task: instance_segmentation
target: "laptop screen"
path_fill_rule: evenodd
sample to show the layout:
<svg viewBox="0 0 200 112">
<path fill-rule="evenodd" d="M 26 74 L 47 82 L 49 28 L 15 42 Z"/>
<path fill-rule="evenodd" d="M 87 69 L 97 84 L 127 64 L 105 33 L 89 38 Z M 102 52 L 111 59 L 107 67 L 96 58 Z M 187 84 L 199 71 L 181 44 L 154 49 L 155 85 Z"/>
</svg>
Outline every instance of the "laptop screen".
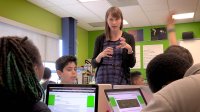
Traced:
<svg viewBox="0 0 200 112">
<path fill-rule="evenodd" d="M 97 112 L 98 104 L 98 85 L 83 85 L 75 84 L 77 85 L 69 84 L 49 84 L 47 88 L 46 101 L 46 103 L 52 112 Z"/>
<path fill-rule="evenodd" d="M 140 88 L 140 91 L 141 89 L 143 96 L 144 94 L 144 97 L 147 102 L 147 105 L 153 97 L 153 94 L 149 87 L 150 86 L 142 85 L 113 85 L 113 89 L 122 89 L 135 88 Z"/>
<path fill-rule="evenodd" d="M 140 89 L 139 88 L 135 88 L 133 89 L 115 89 L 105 90 L 105 93 L 114 112 L 141 112 L 142 108 L 146 106 L 146 100 L 145 100 L 143 95 Z"/>
</svg>

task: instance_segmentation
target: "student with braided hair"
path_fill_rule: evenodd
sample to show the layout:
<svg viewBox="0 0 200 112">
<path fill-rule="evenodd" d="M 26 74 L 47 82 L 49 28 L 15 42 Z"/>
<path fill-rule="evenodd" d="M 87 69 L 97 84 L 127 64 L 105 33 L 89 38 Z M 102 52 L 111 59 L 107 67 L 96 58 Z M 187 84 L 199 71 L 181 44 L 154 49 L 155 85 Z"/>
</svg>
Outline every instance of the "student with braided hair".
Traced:
<svg viewBox="0 0 200 112">
<path fill-rule="evenodd" d="M 43 67 L 40 54 L 38 50 L 34 44 L 30 41 L 29 41 L 27 37 L 23 38 L 15 37 L 1 37 L 0 40 L 0 100 L 1 110 L 5 110 L 7 112 L 50 112 L 50 110 L 44 103 L 40 102 L 41 99 L 43 95 L 43 91 L 41 86 L 39 82 L 42 76 L 44 71 L 44 67 Z"/>
</svg>

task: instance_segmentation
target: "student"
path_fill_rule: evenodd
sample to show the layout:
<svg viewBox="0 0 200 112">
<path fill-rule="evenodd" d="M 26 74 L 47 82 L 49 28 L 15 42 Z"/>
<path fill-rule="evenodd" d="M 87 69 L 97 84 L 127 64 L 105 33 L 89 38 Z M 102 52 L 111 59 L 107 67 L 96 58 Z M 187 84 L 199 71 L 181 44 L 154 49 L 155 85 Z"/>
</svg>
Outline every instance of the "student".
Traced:
<svg viewBox="0 0 200 112">
<path fill-rule="evenodd" d="M 147 78 L 148 83 L 152 91 L 152 92 L 156 92 L 162 88 L 164 86 L 172 82 L 181 78 L 183 78 L 183 76 L 189 67 L 191 67 L 193 63 L 193 59 L 191 53 L 186 49 L 185 48 L 178 45 L 177 45 L 175 32 L 174 27 L 174 19 L 173 21 L 172 16 L 171 14 L 168 18 L 168 22 L 167 27 L 169 34 L 169 41 L 171 46 L 167 48 L 163 54 L 157 56 L 153 59 L 150 62 L 146 70 Z M 175 55 L 172 55 L 173 54 Z M 178 59 L 179 58 L 181 59 Z M 188 62 L 185 62 L 186 61 Z"/>
<path fill-rule="evenodd" d="M 131 79 L 131 83 L 134 85 L 145 85 L 144 81 L 144 77 L 143 79 L 141 72 L 137 71 L 133 71 L 135 72 L 131 72 L 130 75 Z"/>
<path fill-rule="evenodd" d="M 77 70 L 76 72 L 77 66 L 77 61 L 76 57 L 72 56 L 63 56 L 59 58 L 56 61 L 56 71 L 61 81 L 60 83 L 63 84 L 73 84 L 77 83 Z"/>
<path fill-rule="evenodd" d="M 47 89 L 47 85 L 50 84 L 55 84 L 55 82 L 54 81 L 50 81 L 51 75 L 51 70 L 47 67 L 45 67 L 44 72 L 43 78 L 42 79 L 44 82 L 42 84 L 43 89 L 46 90 Z"/>
<path fill-rule="evenodd" d="M 200 86 L 200 74 L 197 74 L 200 71 L 199 70 L 199 64 L 197 64 L 193 66 L 191 66 L 193 64 L 193 60 L 192 56 L 188 50 L 182 47 L 177 45 L 176 38 L 174 23 L 174 21 L 172 18 L 172 14 L 170 14 L 170 16 L 168 18 L 168 22 L 167 29 L 168 27 L 170 45 L 175 45 L 175 47 L 172 47 L 165 52 L 168 52 L 175 53 L 178 55 L 183 57 L 188 62 L 191 67 L 188 69 L 184 76 L 188 78 L 180 79 L 171 83 L 159 91 L 155 93 L 153 98 L 151 102 L 147 105 L 148 106 L 141 111 L 143 112 L 196 112 L 200 111 L 200 109 L 198 103 L 200 99 L 199 94 L 200 90 L 199 90 L 198 86 Z M 189 76 L 189 75 L 193 75 L 191 74 L 196 74 L 198 75 L 193 76 Z"/>
<path fill-rule="evenodd" d="M 92 67 L 97 68 L 96 75 L 96 83 L 99 84 L 104 83 L 121 85 L 119 84 L 130 84 L 130 67 L 134 66 L 136 61 L 135 56 L 135 44 L 134 37 L 131 35 L 127 33 L 122 31 L 123 23 L 123 16 L 121 10 L 117 7 L 112 7 L 107 10 L 105 18 L 105 33 L 102 34 L 96 38 L 95 46 L 92 61 Z"/>
<path fill-rule="evenodd" d="M 158 91 L 165 86 L 170 83 L 176 80 L 183 78 L 183 77 L 185 73 L 188 69 L 190 67 L 190 63 L 183 58 L 180 57 L 180 56 L 173 53 L 164 53 L 159 55 L 158 55 L 155 57 L 148 63 L 146 71 L 147 79 L 148 84 L 153 93 L 157 92 Z"/>
<path fill-rule="evenodd" d="M 14 37 L 8 36 L 10 37 L 1 37 L 0 40 L 0 49 L 1 53 L 0 58 L 0 100 L 1 110 L 5 110 L 7 112 L 50 112 L 49 108 L 43 103 L 39 101 L 42 98 L 43 92 L 42 88 L 38 80 L 40 80 L 43 74 L 44 70 L 43 64 L 42 63 L 40 54 L 38 50 L 34 44 L 30 41 L 29 41 L 27 37 L 23 38 L 21 38 L 13 36 Z"/>
<path fill-rule="evenodd" d="M 200 63 L 198 63 L 194 65 L 189 68 L 186 72 L 184 76 L 185 77 L 186 77 L 191 75 L 200 74 Z"/>
<path fill-rule="evenodd" d="M 173 53 L 177 55 L 178 55 L 183 58 L 190 63 L 190 66 L 192 66 L 194 62 L 193 59 L 192 55 L 191 54 L 188 49 L 185 48 L 181 46 L 177 45 L 173 45 L 169 47 L 163 52 L 166 53 Z"/>
<path fill-rule="evenodd" d="M 188 49 L 185 48 L 179 45 L 178 44 L 177 40 L 176 40 L 175 25 L 174 25 L 175 23 L 174 18 L 173 20 L 172 15 L 175 13 L 170 13 L 167 19 L 167 24 L 168 38 L 170 46 L 166 49 L 164 53 L 174 53 L 180 56 L 181 57 L 182 57 L 190 63 L 190 66 L 194 65 L 193 64 L 193 58 L 191 54 Z"/>
<path fill-rule="evenodd" d="M 170 13 L 167 18 L 167 26 L 166 24 L 167 28 L 169 43 L 171 45 L 178 45 L 176 38 L 175 25 L 174 26 L 175 22 L 175 21 L 172 17 L 174 13 L 175 12 L 170 12 Z"/>
<path fill-rule="evenodd" d="M 149 103 L 142 111 L 143 112 L 199 112 L 200 110 L 199 102 L 200 100 L 200 95 L 199 97 L 200 89 L 200 74 L 195 74 L 197 75 L 192 75 L 179 80 L 175 81 L 170 84 L 166 86 L 162 89 L 153 95 L 153 98 Z"/>
</svg>

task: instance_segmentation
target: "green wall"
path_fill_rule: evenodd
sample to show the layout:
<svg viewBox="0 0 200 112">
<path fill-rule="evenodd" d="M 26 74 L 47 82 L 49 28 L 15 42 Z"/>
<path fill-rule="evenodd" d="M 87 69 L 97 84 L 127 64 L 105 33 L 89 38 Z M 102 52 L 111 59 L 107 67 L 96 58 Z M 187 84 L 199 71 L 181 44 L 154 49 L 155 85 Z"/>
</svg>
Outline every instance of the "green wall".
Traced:
<svg viewBox="0 0 200 112">
<path fill-rule="evenodd" d="M 25 24 L 29 25 L 42 30 L 60 35 L 61 35 L 61 18 L 37 6 L 25 0 L 0 0 L 0 16 Z M 85 58 L 86 59 L 91 58 L 93 54 L 93 50 L 96 37 L 102 33 L 104 32 L 102 30 L 96 31 L 89 31 L 89 32 L 80 27 L 77 27 L 77 50 L 78 66 L 84 65 Z M 195 37 L 200 37 L 200 22 L 196 22 L 192 23 L 178 24 L 176 25 L 176 29 L 177 39 L 181 39 L 182 35 L 181 37 L 182 32 L 187 31 L 193 31 Z M 130 29 L 143 29 L 144 33 L 144 37 L 145 37 L 143 42 L 137 42 L 136 45 L 139 45 L 144 46 L 142 45 L 153 44 L 162 44 L 164 45 L 164 49 L 168 47 L 168 42 L 167 40 L 159 41 L 150 41 L 150 29 L 154 27 L 161 27 L 159 26 L 152 26 L 150 27 L 145 27 L 135 28 L 123 29 L 126 31 Z M 139 69 L 144 75 L 145 77 L 145 69 Z M 141 63 L 143 63 L 142 57 L 141 59 Z M 141 53 L 141 57 L 142 55 L 144 53 Z M 142 47 L 141 47 L 141 51 L 142 51 Z"/>
<path fill-rule="evenodd" d="M 132 28 L 124 29 L 124 31 L 126 31 L 136 29 L 143 29 L 144 39 L 144 41 L 140 42 L 136 42 L 136 45 L 140 45 L 141 47 L 140 46 L 141 56 L 141 66 L 142 68 L 140 69 L 132 69 L 132 71 L 137 70 L 141 72 L 142 72 L 142 73 L 145 79 L 146 77 L 145 69 L 143 69 L 143 52 L 142 46 L 145 45 L 159 44 L 163 44 L 164 50 L 169 46 L 169 44 L 168 40 L 161 40 L 155 41 L 151 41 L 151 31 L 150 33 L 151 28 L 162 27 L 164 26 L 149 26 L 147 27 Z M 192 22 L 194 23 L 190 23 L 178 24 L 176 26 L 176 35 L 178 40 L 181 40 L 182 36 L 182 32 L 193 31 L 194 33 L 194 37 L 196 37 L 200 38 L 200 22 Z M 104 31 L 89 31 L 88 36 L 89 34 L 88 39 L 89 37 L 88 42 L 89 40 L 88 44 L 92 47 L 89 47 L 88 52 L 89 59 L 90 58 L 92 58 L 94 45 L 96 37 Z"/>
<path fill-rule="evenodd" d="M 88 44 L 89 46 L 88 41 L 88 31 L 80 27 L 77 27 L 77 54 L 78 62 L 78 66 L 81 66 L 85 64 L 85 59 L 88 59 Z"/>
<path fill-rule="evenodd" d="M 53 14 L 31 3 L 25 0 L 0 0 L 0 16 L 2 16 L 9 19 L 14 20 L 21 23 L 32 26 L 39 29 L 56 34 L 61 35 L 61 19 L 60 17 Z"/>
<path fill-rule="evenodd" d="M 89 31 L 88 34 L 88 46 L 89 44 L 88 51 L 88 58 L 92 58 L 94 45 L 95 45 L 95 40 L 97 36 L 104 32 L 105 31 L 100 30 L 102 31 Z"/>
<path fill-rule="evenodd" d="M 178 24 L 176 26 L 176 35 L 179 40 L 182 38 L 182 32 L 185 32 L 190 31 L 194 32 L 194 37 L 196 38 L 200 38 L 200 22 L 192 22 L 194 23 L 190 23 Z"/>
<path fill-rule="evenodd" d="M 17 22 L 32 26 L 33 27 L 49 32 L 56 34 L 61 36 L 62 29 L 61 24 L 61 18 L 39 7 L 25 0 L 0 0 L 0 16 L 13 20 L 17 21 Z M 78 66 L 84 65 L 85 59 L 89 58 L 88 57 L 88 31 L 80 27 L 77 27 L 77 52 Z"/>
</svg>

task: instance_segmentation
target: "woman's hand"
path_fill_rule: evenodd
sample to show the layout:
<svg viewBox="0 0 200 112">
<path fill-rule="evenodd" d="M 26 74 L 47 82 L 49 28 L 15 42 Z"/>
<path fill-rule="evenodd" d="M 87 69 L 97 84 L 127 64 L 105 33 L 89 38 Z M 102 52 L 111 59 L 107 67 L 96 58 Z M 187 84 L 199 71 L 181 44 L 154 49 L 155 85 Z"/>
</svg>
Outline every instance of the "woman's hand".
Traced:
<svg viewBox="0 0 200 112">
<path fill-rule="evenodd" d="M 96 58 L 96 62 L 98 62 L 99 63 L 103 57 L 112 57 L 113 53 L 113 48 L 112 47 L 108 47 L 102 51 Z"/>
<path fill-rule="evenodd" d="M 126 43 L 126 39 L 122 37 L 120 37 L 120 45 L 117 46 L 117 48 L 124 48 L 128 50 L 128 54 L 131 54 L 133 52 L 132 47 L 128 44 Z"/>
<path fill-rule="evenodd" d="M 113 48 L 112 47 L 108 47 L 105 49 L 99 54 L 101 58 L 106 57 L 112 57 L 113 53 Z"/>
</svg>

